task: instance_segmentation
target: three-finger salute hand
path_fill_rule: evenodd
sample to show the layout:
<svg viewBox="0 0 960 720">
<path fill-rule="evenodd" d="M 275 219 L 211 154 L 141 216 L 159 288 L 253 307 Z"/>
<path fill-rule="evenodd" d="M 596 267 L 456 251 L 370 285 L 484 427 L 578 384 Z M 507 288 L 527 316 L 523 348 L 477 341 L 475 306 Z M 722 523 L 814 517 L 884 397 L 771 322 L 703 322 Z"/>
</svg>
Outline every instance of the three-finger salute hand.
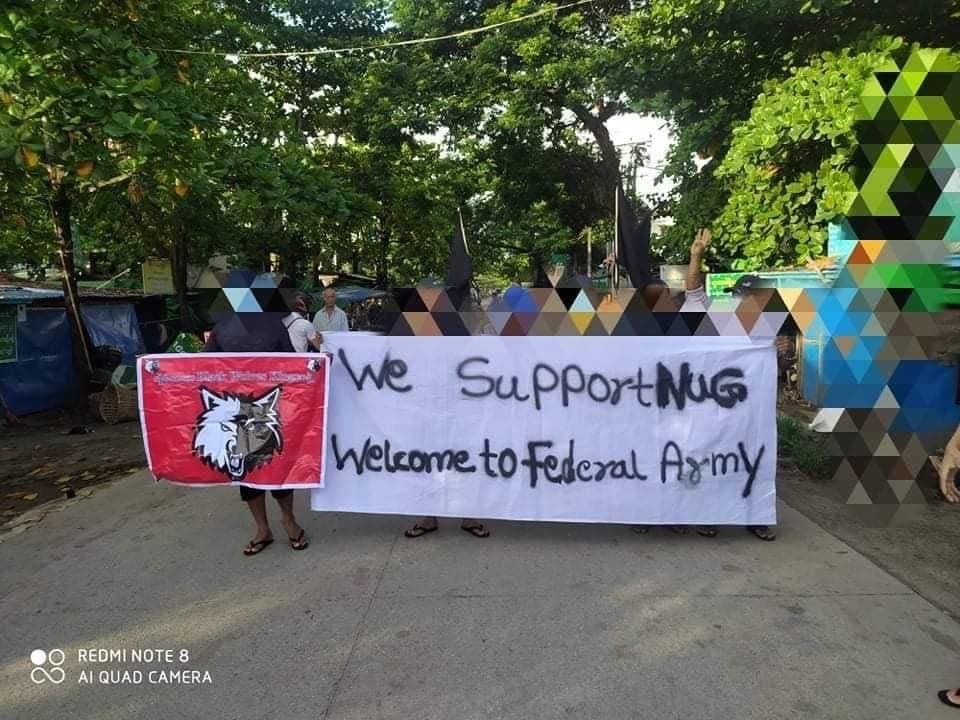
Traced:
<svg viewBox="0 0 960 720">
<path fill-rule="evenodd" d="M 712 240 L 712 232 L 708 229 L 704 228 L 697 231 L 694 241 L 691 247 L 691 254 L 703 255 Z"/>
</svg>

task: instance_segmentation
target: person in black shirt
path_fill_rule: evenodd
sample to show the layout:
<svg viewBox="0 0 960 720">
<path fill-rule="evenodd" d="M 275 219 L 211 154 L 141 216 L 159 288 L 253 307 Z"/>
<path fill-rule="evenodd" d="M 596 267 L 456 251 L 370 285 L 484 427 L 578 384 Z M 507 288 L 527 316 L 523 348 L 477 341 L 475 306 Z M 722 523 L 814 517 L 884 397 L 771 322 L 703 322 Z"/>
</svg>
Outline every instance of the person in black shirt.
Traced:
<svg viewBox="0 0 960 720">
<path fill-rule="evenodd" d="M 254 352 L 258 353 L 279 352 L 295 352 L 287 330 L 283 323 L 284 312 L 246 312 L 228 314 L 219 320 L 210 335 L 204 348 L 204 352 Z M 246 556 L 256 555 L 273 542 L 273 536 L 268 522 L 264 490 L 240 486 L 241 499 L 247 503 L 257 527 L 256 535 L 243 550 Z M 291 547 L 295 550 L 303 550 L 309 545 L 304 529 L 297 523 L 293 508 L 293 489 L 271 491 L 282 512 L 281 522 L 286 530 Z"/>
<path fill-rule="evenodd" d="M 204 347 L 204 352 L 291 352 L 295 351 L 283 322 L 284 313 L 268 312 L 249 312 L 245 313 L 229 313 L 217 322 Z"/>
</svg>

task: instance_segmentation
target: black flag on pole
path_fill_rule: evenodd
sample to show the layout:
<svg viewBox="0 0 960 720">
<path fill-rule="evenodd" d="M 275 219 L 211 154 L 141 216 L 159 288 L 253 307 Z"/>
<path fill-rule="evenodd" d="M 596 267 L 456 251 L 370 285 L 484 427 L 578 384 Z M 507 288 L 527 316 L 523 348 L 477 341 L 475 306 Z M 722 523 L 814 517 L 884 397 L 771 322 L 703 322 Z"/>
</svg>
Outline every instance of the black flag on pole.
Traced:
<svg viewBox="0 0 960 720">
<path fill-rule="evenodd" d="M 623 191 L 622 185 L 618 185 L 618 199 L 617 232 L 619 244 L 619 259 L 626 268 L 634 288 L 641 288 L 649 284 L 653 278 L 650 266 L 651 221 L 649 216 L 639 223 Z"/>
<path fill-rule="evenodd" d="M 446 277 L 446 286 L 447 292 L 455 308 L 460 310 L 465 302 L 469 297 L 472 278 L 472 260 L 467 247 L 461 215 L 458 209 L 454 221 L 454 232 L 450 242 L 450 253 L 447 266 Z"/>
</svg>

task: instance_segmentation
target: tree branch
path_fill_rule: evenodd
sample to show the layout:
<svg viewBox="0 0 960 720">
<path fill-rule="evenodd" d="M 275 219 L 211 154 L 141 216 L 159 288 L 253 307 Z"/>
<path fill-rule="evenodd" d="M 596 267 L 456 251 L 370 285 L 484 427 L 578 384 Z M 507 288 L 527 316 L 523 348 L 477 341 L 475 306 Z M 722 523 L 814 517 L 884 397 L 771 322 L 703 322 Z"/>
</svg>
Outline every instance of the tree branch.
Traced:
<svg viewBox="0 0 960 720">
<path fill-rule="evenodd" d="M 132 176 L 129 174 L 124 174 L 96 184 L 88 188 L 88 192 L 93 193 L 110 186 L 118 184 L 130 179 Z"/>
<path fill-rule="evenodd" d="M 484 245 L 521 254 L 526 255 L 531 255 L 536 252 L 521 247 L 499 242 L 484 241 Z"/>
</svg>

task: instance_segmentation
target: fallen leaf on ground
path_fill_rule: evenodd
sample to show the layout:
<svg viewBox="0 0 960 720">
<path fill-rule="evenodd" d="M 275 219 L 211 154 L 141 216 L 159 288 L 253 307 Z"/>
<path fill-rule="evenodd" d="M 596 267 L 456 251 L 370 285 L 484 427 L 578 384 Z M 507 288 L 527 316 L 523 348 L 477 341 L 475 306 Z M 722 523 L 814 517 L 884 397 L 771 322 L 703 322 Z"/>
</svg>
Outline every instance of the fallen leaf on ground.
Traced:
<svg viewBox="0 0 960 720">
<path fill-rule="evenodd" d="M 22 496 L 23 501 L 31 501 L 35 500 L 38 496 L 38 493 L 30 493 Z"/>
<path fill-rule="evenodd" d="M 59 478 L 58 478 L 54 481 L 56 485 L 57 484 L 64 484 L 68 482 L 72 479 L 70 476 L 64 476 Z"/>
</svg>

